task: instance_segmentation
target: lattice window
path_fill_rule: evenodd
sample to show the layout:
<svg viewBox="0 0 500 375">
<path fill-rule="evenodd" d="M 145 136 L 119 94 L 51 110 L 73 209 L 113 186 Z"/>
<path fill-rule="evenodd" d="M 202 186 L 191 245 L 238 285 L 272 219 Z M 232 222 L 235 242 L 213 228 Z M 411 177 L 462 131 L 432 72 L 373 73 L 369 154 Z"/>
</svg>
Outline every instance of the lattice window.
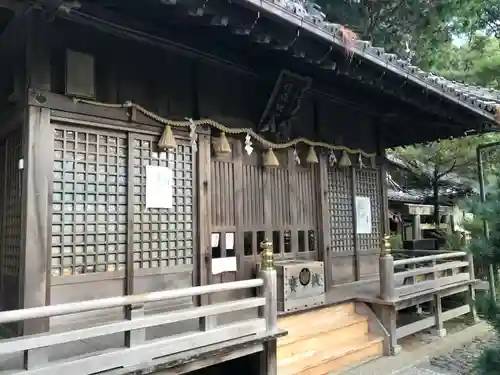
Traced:
<svg viewBox="0 0 500 375">
<path fill-rule="evenodd" d="M 369 169 L 362 169 L 360 170 L 356 170 L 356 195 L 359 196 L 369 197 L 371 202 L 372 232 L 371 234 L 359 234 L 358 237 L 359 251 L 379 251 L 381 244 L 381 192 L 379 175 L 380 171 Z"/>
<path fill-rule="evenodd" d="M 193 263 L 193 259 L 193 156 L 190 145 L 179 144 L 176 152 L 167 154 L 155 152 L 156 143 L 149 139 L 135 139 L 134 144 L 133 156 L 134 164 L 134 231 L 133 236 L 134 268 L 148 268 L 169 267 Z M 145 204 L 146 180 L 146 165 L 167 166 L 174 171 L 173 192 L 173 209 L 146 209 Z"/>
<path fill-rule="evenodd" d="M 52 276 L 112 271 L 125 268 L 126 258 L 127 235 L 127 140 L 124 134 L 107 134 L 70 130 L 72 129 L 54 129 L 54 155 L 52 221 Z"/>
<path fill-rule="evenodd" d="M 330 218 L 331 244 L 332 252 L 354 252 L 353 221 L 352 188 L 352 181 L 350 175 L 350 171 L 346 169 L 329 169 L 328 174 L 328 191 Z"/>
<path fill-rule="evenodd" d="M 3 192 L 6 199 L 4 203 L 5 211 L 4 224 L 4 251 L 2 265 L 4 275 L 19 276 L 20 266 L 21 225 L 21 176 L 18 164 L 22 154 L 22 146 L 19 134 L 8 138 L 5 147 L 7 157 L 7 161 L 4 178 L 6 181 L 6 191 Z"/>
</svg>

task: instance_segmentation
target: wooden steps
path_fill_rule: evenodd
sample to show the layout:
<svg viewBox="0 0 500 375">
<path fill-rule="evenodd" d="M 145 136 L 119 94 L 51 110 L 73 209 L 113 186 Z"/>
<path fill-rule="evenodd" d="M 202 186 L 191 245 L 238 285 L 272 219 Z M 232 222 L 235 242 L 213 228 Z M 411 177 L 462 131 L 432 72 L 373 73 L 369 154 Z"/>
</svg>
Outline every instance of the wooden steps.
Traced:
<svg viewBox="0 0 500 375">
<path fill-rule="evenodd" d="M 368 318 L 356 313 L 354 303 L 348 303 L 320 309 L 279 319 L 278 324 L 279 328 L 287 330 L 288 335 L 278 340 L 277 356 L 278 360 L 278 375 L 322 375 L 364 362 L 369 359 L 381 356 L 383 352 L 383 338 L 374 336 L 369 330 Z"/>
</svg>

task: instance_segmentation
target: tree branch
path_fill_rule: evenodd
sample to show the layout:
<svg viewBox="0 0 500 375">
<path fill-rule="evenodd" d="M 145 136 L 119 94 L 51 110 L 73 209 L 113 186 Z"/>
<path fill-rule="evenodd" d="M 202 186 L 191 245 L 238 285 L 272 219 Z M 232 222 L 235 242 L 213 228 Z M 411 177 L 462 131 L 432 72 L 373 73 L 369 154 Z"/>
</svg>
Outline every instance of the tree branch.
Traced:
<svg viewBox="0 0 500 375">
<path fill-rule="evenodd" d="M 455 161 L 454 159 L 452 166 L 446 171 L 437 175 L 437 177 L 438 179 L 448 174 L 456 167 L 457 163 L 456 159 Z"/>
</svg>

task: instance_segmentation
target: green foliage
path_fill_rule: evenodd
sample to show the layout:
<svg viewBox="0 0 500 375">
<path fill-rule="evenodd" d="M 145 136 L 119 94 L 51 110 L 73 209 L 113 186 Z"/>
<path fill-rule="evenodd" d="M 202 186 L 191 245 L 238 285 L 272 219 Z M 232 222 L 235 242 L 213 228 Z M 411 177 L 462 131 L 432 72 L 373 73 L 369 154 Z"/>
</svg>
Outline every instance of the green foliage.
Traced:
<svg viewBox="0 0 500 375">
<path fill-rule="evenodd" d="M 465 225 L 471 230 L 472 236 L 472 240 L 469 245 L 469 250 L 473 252 L 475 259 L 485 267 L 490 264 L 499 265 L 500 258 L 500 178 L 489 185 L 487 191 L 486 202 L 481 202 L 478 197 L 469 198 L 464 204 L 474 215 L 474 219 Z M 476 363 L 475 374 L 482 375 L 500 375 L 500 345 L 497 345 L 484 349 Z M 477 298 L 478 312 L 489 322 L 494 329 L 497 336 L 500 336 L 500 309 L 499 305 L 494 303 L 489 297 Z M 487 222 L 489 226 L 489 238 L 486 238 L 483 229 L 483 221 Z M 499 271 L 495 269 L 496 274 Z"/>
<path fill-rule="evenodd" d="M 328 20 L 342 24 L 356 32 L 360 38 L 371 41 L 376 45 L 403 56 L 411 57 L 414 64 L 448 78 L 488 87 L 499 88 L 500 64 L 500 1 L 494 0 L 362 0 L 358 2 L 342 0 L 317 0 L 327 15 Z M 457 38 L 462 41 L 461 46 L 454 42 Z"/>
<path fill-rule="evenodd" d="M 480 375 L 500 375 L 500 346 L 497 344 L 483 350 L 475 365 L 475 374 Z M 498 304 L 494 304 L 489 297 L 478 298 L 477 307 L 478 311 L 483 319 L 487 320 L 493 328 L 497 336 L 500 336 L 500 308 Z"/>
<path fill-rule="evenodd" d="M 463 248 L 465 242 L 462 233 L 456 232 L 454 233 L 449 233 L 443 234 L 445 241 L 444 245 L 440 248 L 443 250 L 451 250 L 449 251 L 455 250 L 453 251 L 459 250 Z"/>
<path fill-rule="evenodd" d="M 500 347 L 493 346 L 484 349 L 476 364 L 476 369 L 475 373 L 478 375 L 500 375 Z"/>
<path fill-rule="evenodd" d="M 360 38 L 373 41 L 377 45 L 384 46 L 388 51 L 404 54 L 407 46 L 419 56 L 421 51 L 433 49 L 438 44 L 450 39 L 450 33 L 453 27 L 450 21 L 453 14 L 452 10 L 458 7 L 460 0 L 386 0 L 382 1 L 360 0 L 359 3 L 341 0 L 318 0 L 318 4 L 322 6 L 330 21 L 343 24 L 356 32 Z"/>
<path fill-rule="evenodd" d="M 441 45 L 440 49 L 440 53 L 433 55 L 428 62 L 429 68 L 435 73 L 451 79 L 471 84 L 498 89 L 500 86 L 500 39 L 478 35 L 473 38 L 469 43 L 459 46 L 449 43 Z"/>
<path fill-rule="evenodd" d="M 477 31 L 480 30 L 489 35 L 500 38 L 500 23 L 498 22 L 500 19 L 500 3 L 496 0 L 463 0 L 461 6 L 457 7 L 453 25 L 454 25 L 456 32 L 460 32 L 469 36 L 469 37 L 474 36 Z"/>
<path fill-rule="evenodd" d="M 391 247 L 391 249 L 403 249 L 403 241 L 401 235 L 392 233 L 390 236 L 389 240 Z"/>
<path fill-rule="evenodd" d="M 470 225 L 474 232 L 468 249 L 473 253 L 476 259 L 480 259 L 486 264 L 500 264 L 500 180 L 497 179 L 494 183 L 487 187 L 486 203 L 481 202 L 478 196 L 469 198 L 464 204 L 467 210 L 473 214 L 476 219 Z M 485 238 L 482 228 L 483 221 L 487 222 L 489 227 L 489 238 Z"/>
<path fill-rule="evenodd" d="M 439 217 L 439 189 L 460 183 L 471 186 L 472 181 L 477 181 L 477 174 L 476 151 L 477 147 L 482 144 L 500 140 L 500 134 L 496 133 L 490 134 L 478 135 L 449 140 L 444 140 L 421 145 L 415 145 L 392 150 L 393 154 L 405 163 L 409 169 L 407 176 L 407 184 L 409 188 L 426 189 L 433 192 L 432 203 L 435 207 L 434 223 L 438 223 Z M 492 150 L 488 156 L 488 163 L 485 163 L 485 175 L 491 175 L 495 172 L 500 160 L 500 147 Z"/>
</svg>

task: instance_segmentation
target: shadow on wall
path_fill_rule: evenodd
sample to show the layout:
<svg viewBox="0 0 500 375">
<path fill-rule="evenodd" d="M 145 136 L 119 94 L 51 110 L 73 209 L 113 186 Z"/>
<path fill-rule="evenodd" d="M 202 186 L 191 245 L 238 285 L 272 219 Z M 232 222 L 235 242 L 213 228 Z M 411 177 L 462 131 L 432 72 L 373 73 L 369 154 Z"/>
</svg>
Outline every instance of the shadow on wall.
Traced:
<svg viewBox="0 0 500 375">
<path fill-rule="evenodd" d="M 188 373 L 191 375 L 218 375 L 227 374 L 250 375 L 259 375 L 259 353 L 247 356 L 226 362 L 216 365 L 211 366 L 200 370 Z"/>
</svg>

